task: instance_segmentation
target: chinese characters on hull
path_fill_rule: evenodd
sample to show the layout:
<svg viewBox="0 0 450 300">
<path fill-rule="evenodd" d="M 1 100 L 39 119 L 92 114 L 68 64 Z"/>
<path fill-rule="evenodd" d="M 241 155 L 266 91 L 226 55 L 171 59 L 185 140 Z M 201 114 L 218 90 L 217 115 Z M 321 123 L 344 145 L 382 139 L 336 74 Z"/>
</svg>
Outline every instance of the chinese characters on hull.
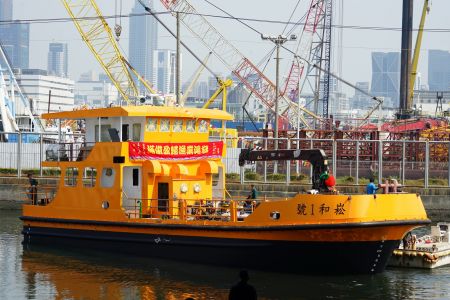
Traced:
<svg viewBox="0 0 450 300">
<path fill-rule="evenodd" d="M 308 208 L 308 205 L 304 203 L 300 203 L 298 204 L 297 205 L 297 214 L 302 216 L 311 215 L 315 215 L 315 213 L 314 204 L 310 204 Z M 335 211 L 331 210 L 336 215 L 344 215 L 346 210 L 345 208 L 345 204 L 343 203 L 338 203 L 334 209 L 334 210 Z M 322 203 L 318 208 L 318 214 L 323 215 L 329 214 L 330 212 L 330 206 L 328 206 L 324 203 Z"/>
</svg>

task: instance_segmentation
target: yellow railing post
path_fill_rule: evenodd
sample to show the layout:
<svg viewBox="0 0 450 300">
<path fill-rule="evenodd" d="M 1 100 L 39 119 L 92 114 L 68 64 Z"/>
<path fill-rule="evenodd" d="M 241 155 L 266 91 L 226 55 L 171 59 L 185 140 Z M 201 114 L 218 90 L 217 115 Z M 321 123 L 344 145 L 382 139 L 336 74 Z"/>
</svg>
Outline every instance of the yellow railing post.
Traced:
<svg viewBox="0 0 450 300">
<path fill-rule="evenodd" d="M 232 200 L 230 202 L 230 221 L 235 222 L 237 221 L 237 205 L 236 201 Z"/>
<path fill-rule="evenodd" d="M 186 212 L 187 210 L 186 205 L 186 201 L 184 199 L 180 199 L 179 206 L 180 207 L 179 210 L 179 214 L 180 220 L 185 220 L 186 218 Z"/>
</svg>

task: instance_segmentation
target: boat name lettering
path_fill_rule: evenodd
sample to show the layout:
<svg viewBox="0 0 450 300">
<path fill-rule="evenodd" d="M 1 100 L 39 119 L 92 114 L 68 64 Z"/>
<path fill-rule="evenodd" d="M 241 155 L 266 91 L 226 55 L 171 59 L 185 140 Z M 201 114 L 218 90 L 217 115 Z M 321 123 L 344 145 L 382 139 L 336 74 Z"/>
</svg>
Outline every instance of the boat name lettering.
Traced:
<svg viewBox="0 0 450 300">
<path fill-rule="evenodd" d="M 180 159 L 184 160 L 195 159 L 218 158 L 222 157 L 223 145 L 223 141 L 217 142 L 189 143 L 151 143 L 129 142 L 129 153 L 130 159 L 138 160 L 161 159 L 175 160 Z"/>
<path fill-rule="evenodd" d="M 301 203 L 297 205 L 297 214 L 302 215 L 307 215 L 306 209 L 306 205 L 303 203 Z"/>
<path fill-rule="evenodd" d="M 321 205 L 319 209 L 320 214 L 324 215 L 322 214 L 329 212 L 330 207 L 325 205 L 325 203 L 321 204 Z"/>
<path fill-rule="evenodd" d="M 300 203 L 298 204 L 297 205 L 297 214 L 300 215 L 308 215 L 308 205 L 304 203 Z M 338 203 L 335 208 L 333 212 L 337 215 L 344 215 L 346 210 L 344 207 L 345 203 Z M 326 214 L 330 212 L 330 206 L 328 206 L 324 203 L 322 203 L 319 207 L 318 212 L 322 215 Z M 310 215 L 314 215 L 314 204 L 310 204 Z"/>
<path fill-rule="evenodd" d="M 345 211 L 344 206 L 344 204 L 342 203 L 338 203 L 335 210 L 335 214 L 338 215 L 343 215 Z"/>
</svg>

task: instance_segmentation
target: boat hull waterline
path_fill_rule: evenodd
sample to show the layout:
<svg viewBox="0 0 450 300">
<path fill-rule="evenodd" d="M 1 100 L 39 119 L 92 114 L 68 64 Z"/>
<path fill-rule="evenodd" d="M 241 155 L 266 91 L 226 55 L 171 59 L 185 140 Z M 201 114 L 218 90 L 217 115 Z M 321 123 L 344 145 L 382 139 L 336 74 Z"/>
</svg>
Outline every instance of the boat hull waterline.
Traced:
<svg viewBox="0 0 450 300">
<path fill-rule="evenodd" d="M 23 227 L 24 245 L 41 244 L 57 244 L 88 249 L 98 249 L 116 253 L 126 253 L 199 263 L 303 273 L 377 273 L 383 271 L 392 252 L 398 245 L 400 241 L 393 236 L 422 224 L 422 220 L 401 222 L 397 221 L 390 224 L 385 222 L 310 225 L 284 226 L 269 228 L 253 227 L 255 228 L 213 226 L 206 232 L 204 227 L 188 225 L 146 224 L 126 224 L 120 223 L 74 220 L 68 222 L 64 220 L 21 217 L 29 226 Z M 388 239 L 375 240 L 374 236 L 383 236 Z"/>
</svg>

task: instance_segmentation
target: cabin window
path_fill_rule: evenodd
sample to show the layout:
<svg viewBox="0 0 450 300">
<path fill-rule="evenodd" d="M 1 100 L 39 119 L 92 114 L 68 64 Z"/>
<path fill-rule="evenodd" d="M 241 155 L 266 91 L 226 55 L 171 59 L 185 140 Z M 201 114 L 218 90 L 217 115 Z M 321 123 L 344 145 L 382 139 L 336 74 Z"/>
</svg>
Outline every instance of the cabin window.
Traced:
<svg viewBox="0 0 450 300">
<path fill-rule="evenodd" d="M 140 135 L 141 137 L 141 124 L 139 123 L 134 123 L 132 129 L 132 133 L 133 141 L 139 141 L 141 140 Z"/>
<path fill-rule="evenodd" d="M 83 187 L 88 187 L 86 188 L 95 187 L 96 181 L 97 172 L 95 168 L 91 167 L 87 167 L 84 169 L 83 176 Z"/>
<path fill-rule="evenodd" d="M 153 118 L 148 118 L 147 121 L 146 126 L 146 130 L 152 132 L 156 131 L 157 129 L 157 119 Z"/>
<path fill-rule="evenodd" d="M 189 132 L 195 132 L 195 120 L 188 120 L 186 123 L 186 131 Z"/>
<path fill-rule="evenodd" d="M 111 142 L 111 138 L 108 130 L 111 128 L 111 125 L 107 124 L 103 125 L 101 125 L 101 131 L 100 136 L 101 138 L 101 142 Z M 100 141 L 99 138 L 99 125 L 95 125 L 95 141 L 98 142 Z"/>
<path fill-rule="evenodd" d="M 139 186 L 139 169 L 136 168 L 132 170 L 132 182 L 133 186 Z"/>
<path fill-rule="evenodd" d="M 173 128 L 173 132 L 181 132 L 182 130 L 183 124 L 183 120 L 177 119 L 175 121 L 174 119 Z"/>
<path fill-rule="evenodd" d="M 209 132 L 208 131 L 209 124 L 207 120 L 200 120 L 198 130 L 198 132 L 203 133 Z"/>
<path fill-rule="evenodd" d="M 79 168 L 70 167 L 66 168 L 64 183 L 65 181 L 65 186 L 71 187 L 75 187 L 77 185 L 78 169 Z"/>
<path fill-rule="evenodd" d="M 114 185 L 115 173 L 116 173 L 114 169 L 112 168 L 104 168 L 102 169 L 101 186 L 104 188 L 109 188 L 113 186 Z"/>
<path fill-rule="evenodd" d="M 160 132 L 169 132 L 170 130 L 170 120 L 168 119 L 161 119 L 160 122 Z"/>
<path fill-rule="evenodd" d="M 122 141 L 128 141 L 129 139 L 129 124 L 122 124 Z"/>
</svg>

